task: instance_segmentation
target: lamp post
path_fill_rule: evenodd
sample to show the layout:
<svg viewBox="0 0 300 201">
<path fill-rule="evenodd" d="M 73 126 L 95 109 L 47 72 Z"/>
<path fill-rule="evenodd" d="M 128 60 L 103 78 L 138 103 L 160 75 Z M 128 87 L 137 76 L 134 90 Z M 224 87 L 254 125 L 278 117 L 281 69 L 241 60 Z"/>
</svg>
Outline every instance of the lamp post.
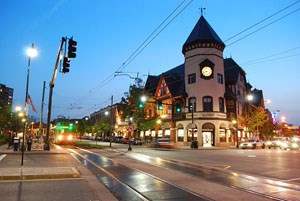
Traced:
<svg viewBox="0 0 300 201">
<path fill-rule="evenodd" d="M 192 98 L 190 101 L 191 105 L 190 107 L 192 114 L 192 139 L 191 148 L 198 148 L 198 143 L 196 142 L 194 142 L 194 132 L 195 126 L 194 121 L 194 117 L 195 101 L 196 101 L 195 98 Z"/>
<path fill-rule="evenodd" d="M 30 70 L 30 64 L 31 58 L 36 57 L 38 53 L 32 42 L 32 46 L 27 51 L 28 58 L 27 75 L 26 87 L 25 100 L 25 116 L 24 129 L 22 139 L 22 151 L 21 166 L 23 166 L 24 156 L 25 142 L 25 138 L 27 126 L 28 110 L 28 90 L 29 86 Z"/>
<path fill-rule="evenodd" d="M 239 148 L 238 137 L 239 137 L 238 134 L 238 127 L 237 120 L 232 120 L 232 125 L 233 123 L 236 127 L 236 148 Z"/>
</svg>

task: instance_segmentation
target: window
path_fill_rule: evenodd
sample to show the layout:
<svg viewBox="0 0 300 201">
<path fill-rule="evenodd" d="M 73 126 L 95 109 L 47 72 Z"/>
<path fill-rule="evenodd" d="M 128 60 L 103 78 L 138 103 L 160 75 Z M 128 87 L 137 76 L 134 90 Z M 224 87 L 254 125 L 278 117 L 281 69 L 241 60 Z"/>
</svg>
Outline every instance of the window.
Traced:
<svg viewBox="0 0 300 201">
<path fill-rule="evenodd" d="M 159 95 L 163 96 L 167 94 L 167 87 L 165 86 L 163 86 L 161 90 L 161 94 Z"/>
<path fill-rule="evenodd" d="M 204 96 L 206 97 L 203 97 L 203 111 L 206 112 L 212 112 L 213 110 L 212 97 L 208 96 Z"/>
<path fill-rule="evenodd" d="M 191 84 L 196 83 L 196 74 L 195 73 L 193 74 L 188 75 L 188 84 Z"/>
<path fill-rule="evenodd" d="M 224 100 L 221 96 L 219 99 L 219 110 L 220 112 L 224 112 Z"/>
<path fill-rule="evenodd" d="M 218 74 L 217 76 L 217 80 L 219 84 L 223 84 L 223 75 L 222 74 Z"/>
</svg>

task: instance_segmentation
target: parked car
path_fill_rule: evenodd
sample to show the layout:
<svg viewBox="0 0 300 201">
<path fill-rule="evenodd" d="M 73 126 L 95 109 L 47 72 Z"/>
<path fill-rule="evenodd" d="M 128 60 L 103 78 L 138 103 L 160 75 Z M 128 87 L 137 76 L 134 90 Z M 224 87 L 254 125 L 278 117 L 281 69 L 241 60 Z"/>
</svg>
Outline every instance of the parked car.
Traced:
<svg viewBox="0 0 300 201">
<path fill-rule="evenodd" d="M 124 144 L 128 144 L 129 142 L 129 138 L 125 137 L 124 136 L 121 140 L 121 143 Z"/>
<path fill-rule="evenodd" d="M 135 145 L 142 145 L 143 143 L 141 139 L 142 138 L 131 138 L 131 143 Z"/>
<path fill-rule="evenodd" d="M 259 139 L 257 140 L 251 140 L 244 142 L 240 143 L 239 148 L 245 149 L 249 148 L 250 149 L 263 148 L 264 150 L 265 146 L 265 142 L 263 140 Z"/>
<path fill-rule="evenodd" d="M 266 142 L 266 145 L 269 149 L 274 148 L 282 148 L 281 145 L 283 143 L 288 141 L 288 138 L 284 137 L 275 137 L 271 140 Z"/>
<path fill-rule="evenodd" d="M 299 150 L 299 144 L 297 142 L 291 141 L 285 141 L 287 142 L 282 142 L 280 148 L 286 150 Z"/>
<path fill-rule="evenodd" d="M 149 147 L 158 148 L 168 148 L 166 149 L 174 148 L 175 146 L 175 145 L 174 141 L 169 140 L 171 139 L 165 138 L 159 138 L 157 139 L 152 143 L 149 144 Z"/>
</svg>

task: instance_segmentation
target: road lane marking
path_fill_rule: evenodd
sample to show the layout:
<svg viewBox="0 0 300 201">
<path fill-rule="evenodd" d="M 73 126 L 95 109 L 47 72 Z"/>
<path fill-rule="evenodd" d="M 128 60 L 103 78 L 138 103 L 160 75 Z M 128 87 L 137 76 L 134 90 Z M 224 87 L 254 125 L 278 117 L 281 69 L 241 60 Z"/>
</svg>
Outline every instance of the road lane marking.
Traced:
<svg viewBox="0 0 300 201">
<path fill-rule="evenodd" d="M 0 157 L 0 163 L 1 161 L 2 160 L 8 155 L 6 154 L 1 154 Z"/>
</svg>

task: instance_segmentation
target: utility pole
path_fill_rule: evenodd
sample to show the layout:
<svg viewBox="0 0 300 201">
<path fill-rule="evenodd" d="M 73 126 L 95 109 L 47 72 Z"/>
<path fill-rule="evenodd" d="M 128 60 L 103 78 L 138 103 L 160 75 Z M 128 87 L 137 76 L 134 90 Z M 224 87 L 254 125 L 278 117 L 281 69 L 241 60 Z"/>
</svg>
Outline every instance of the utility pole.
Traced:
<svg viewBox="0 0 300 201">
<path fill-rule="evenodd" d="M 110 119 L 110 135 L 109 133 L 110 137 L 109 135 L 110 139 L 110 149 L 112 146 L 112 140 L 113 126 L 113 115 L 114 117 L 113 110 L 113 96 L 111 96 L 111 106 L 110 107 L 111 111 L 110 114 L 111 112 Z"/>
<path fill-rule="evenodd" d="M 66 38 L 64 37 L 62 37 L 61 43 L 59 48 L 57 57 L 56 62 L 55 64 L 53 73 L 52 78 L 49 84 L 50 88 L 49 95 L 48 109 L 47 122 L 47 127 L 46 134 L 45 145 L 44 150 L 50 150 L 50 127 L 51 119 L 52 101 L 52 97 L 53 93 L 54 83 L 56 76 L 57 72 L 58 64 L 60 60 L 60 57 L 63 45 L 66 41 Z"/>
<path fill-rule="evenodd" d="M 39 137 L 42 137 L 43 133 L 42 132 L 43 119 L 43 115 L 44 101 L 45 91 L 45 87 L 46 81 L 44 81 L 43 84 L 43 92 L 42 97 L 41 110 L 40 117 L 39 132 Z"/>
</svg>

